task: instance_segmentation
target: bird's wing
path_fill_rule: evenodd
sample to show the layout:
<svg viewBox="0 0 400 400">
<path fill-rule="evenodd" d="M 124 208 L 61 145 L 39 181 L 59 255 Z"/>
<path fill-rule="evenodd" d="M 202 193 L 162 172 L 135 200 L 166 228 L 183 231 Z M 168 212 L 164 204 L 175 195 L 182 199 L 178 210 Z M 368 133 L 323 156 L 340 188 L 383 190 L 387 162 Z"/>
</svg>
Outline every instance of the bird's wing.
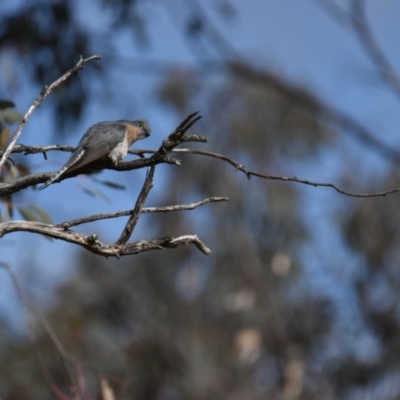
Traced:
<svg viewBox="0 0 400 400">
<path fill-rule="evenodd" d="M 124 140 L 126 132 L 126 127 L 123 123 L 113 122 L 101 122 L 90 127 L 80 141 L 75 151 L 74 151 L 69 159 L 59 171 L 43 185 L 38 190 L 43 190 L 58 179 L 67 172 L 70 172 L 101 158 L 109 154 L 111 150 Z"/>
<path fill-rule="evenodd" d="M 126 128 L 124 124 L 113 122 L 103 122 L 92 126 L 81 139 L 75 152 L 74 153 L 79 153 L 74 156 L 73 154 L 70 159 L 65 165 L 69 164 L 68 170 L 71 171 L 81 167 L 101 158 L 108 155 L 112 149 L 124 140 L 126 131 Z M 83 153 L 80 157 L 80 149 L 83 149 Z"/>
</svg>

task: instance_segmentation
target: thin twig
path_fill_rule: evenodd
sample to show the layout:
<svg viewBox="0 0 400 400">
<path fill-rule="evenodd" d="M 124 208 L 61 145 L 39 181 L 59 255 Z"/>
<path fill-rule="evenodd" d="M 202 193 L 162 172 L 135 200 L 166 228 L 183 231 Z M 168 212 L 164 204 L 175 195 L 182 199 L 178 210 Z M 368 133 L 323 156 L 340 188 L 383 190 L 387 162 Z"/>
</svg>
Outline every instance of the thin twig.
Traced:
<svg viewBox="0 0 400 400">
<path fill-rule="evenodd" d="M 84 68 L 84 64 L 88 62 L 94 60 L 98 60 L 102 58 L 98 56 L 94 55 L 83 60 L 82 55 L 76 65 L 55 81 L 48 86 L 45 86 L 38 97 L 31 106 L 25 115 L 23 119 L 19 125 L 17 130 L 13 136 L 6 150 L 3 154 L 0 160 L 0 171 L 10 154 L 24 127 L 32 114 L 41 104 L 48 95 L 56 88 L 65 81 L 73 74 Z"/>
<path fill-rule="evenodd" d="M 108 159 L 95 161 L 71 172 L 64 175 L 61 179 L 62 180 L 82 174 L 89 173 L 95 170 L 108 169 L 124 171 L 148 167 L 162 163 L 166 163 L 179 165 L 179 160 L 170 159 L 168 156 L 171 151 L 181 143 L 193 140 L 207 142 L 206 138 L 200 137 L 195 135 L 187 138 L 183 135 L 202 117 L 196 112 L 189 115 L 163 142 L 162 146 L 149 158 L 136 160 L 129 162 L 119 162 L 117 166 Z M 15 179 L 10 182 L 0 184 L 0 197 L 12 194 L 26 188 L 46 181 L 54 174 L 50 172 L 48 173 L 30 174 L 26 176 Z"/>
<path fill-rule="evenodd" d="M 10 276 L 16 289 L 27 309 L 31 311 L 38 319 L 44 330 L 51 340 L 56 348 L 61 357 L 73 363 L 80 362 L 78 360 L 67 352 L 64 347 L 60 340 L 47 321 L 37 306 L 29 299 L 11 268 L 5 263 L 0 263 Z"/>
<path fill-rule="evenodd" d="M 28 330 L 30 339 L 34 346 L 36 351 L 37 360 L 43 373 L 44 377 L 54 394 L 61 400 L 68 400 L 69 398 L 58 388 L 44 364 L 41 354 L 37 345 L 37 340 L 34 331 L 30 313 L 35 314 L 43 328 L 53 343 L 58 353 L 62 360 L 67 360 L 77 364 L 78 361 L 68 353 L 65 350 L 61 342 L 38 308 L 27 296 L 14 272 L 7 263 L 0 262 L 0 267 L 3 267 L 9 275 L 15 288 L 19 295 L 26 309 Z M 71 385 L 74 384 L 71 375 L 63 362 L 62 364 L 64 371 Z"/>
<path fill-rule="evenodd" d="M 229 201 L 229 198 L 225 197 L 210 197 L 205 199 L 192 203 L 184 205 L 175 205 L 160 207 L 152 207 L 142 208 L 141 214 L 148 213 L 169 212 L 187 210 L 191 210 L 209 203 L 214 202 Z M 87 217 L 74 219 L 69 221 L 66 221 L 56 225 L 56 227 L 61 227 L 64 229 L 68 229 L 73 226 L 77 226 L 85 223 L 94 222 L 94 221 L 108 219 L 131 215 L 135 210 L 126 210 L 124 211 L 115 212 L 109 213 L 105 213 L 93 215 Z"/>
<path fill-rule="evenodd" d="M 389 61 L 378 44 L 366 19 L 365 10 L 365 0 L 352 0 L 351 5 L 352 5 L 353 15 L 351 19 L 354 29 L 371 60 L 375 65 L 382 78 L 387 84 L 390 89 L 400 98 L 400 78 L 392 64 Z"/>
<path fill-rule="evenodd" d="M 174 131 L 174 132 L 167 137 L 163 142 L 161 147 L 159 149 L 150 159 L 157 160 L 162 160 L 176 147 L 184 141 L 184 135 L 196 122 L 202 118 L 202 116 L 198 115 L 198 112 L 194 112 L 187 117 Z"/>
<path fill-rule="evenodd" d="M 207 255 L 211 254 L 211 250 L 199 239 L 197 235 L 186 235 L 171 240 L 168 245 L 169 248 L 172 248 L 177 247 L 191 243 L 195 245 L 200 251 Z"/>
<path fill-rule="evenodd" d="M 112 170 L 123 171 L 133 170 L 151 166 L 160 163 L 167 163 L 171 161 L 165 157 L 161 158 L 153 160 L 155 159 L 150 160 L 150 158 L 136 160 L 129 162 L 121 162 L 116 166 L 109 160 L 99 160 L 64 175 L 61 180 L 73 177 L 82 174 L 88 174 L 96 170 L 108 169 Z M 15 193 L 28 187 L 33 186 L 46 181 L 53 176 L 53 172 L 47 172 L 45 173 L 35 173 L 20 177 L 9 182 L 0 183 L 0 197 L 9 195 Z"/>
<path fill-rule="evenodd" d="M 39 146 L 29 146 L 21 144 L 19 144 L 14 146 L 11 153 L 24 153 L 24 155 L 42 153 L 44 154 L 49 151 L 60 151 L 71 152 L 75 150 L 74 146 L 57 145 Z M 0 155 L 4 154 L 0 151 Z"/>
<path fill-rule="evenodd" d="M 115 244 L 123 248 L 126 244 L 131 236 L 136 225 L 138 221 L 144 204 L 150 191 L 153 186 L 153 180 L 155 169 L 154 164 L 150 169 L 146 176 L 145 182 L 139 195 L 136 202 L 135 207 L 130 217 L 119 238 Z"/>
<path fill-rule="evenodd" d="M 60 151 L 71 152 L 77 148 L 73 146 L 59 145 L 37 146 L 29 146 L 20 144 L 14 146 L 11 153 L 24 153 L 24 155 L 41 153 L 45 154 L 49 151 Z M 208 138 L 202 136 L 194 135 L 187 135 L 182 138 L 181 143 L 192 142 L 208 143 Z M 139 149 L 128 149 L 129 154 L 142 155 L 143 151 Z M 5 153 L 0 151 L 0 157 Z M 145 151 L 154 153 L 157 151 L 152 151 Z"/>
<path fill-rule="evenodd" d="M 317 182 L 296 177 L 289 177 L 263 174 L 255 171 L 249 170 L 233 159 L 222 154 L 209 151 L 185 148 L 172 149 L 170 153 L 185 153 L 201 155 L 216 158 L 227 162 L 234 166 L 236 170 L 243 172 L 249 177 L 254 176 L 264 179 L 285 181 L 298 183 L 316 187 L 329 187 L 341 194 L 351 197 L 367 198 L 370 197 L 382 197 L 399 192 L 400 188 L 395 188 L 383 191 L 368 193 L 356 193 L 347 191 L 331 183 Z M 0 189 L 0 196 L 10 194 L 29 186 L 46 180 L 51 173 L 46 174 L 32 174 L 2 185 Z M 115 170 L 124 171 L 136 169 L 151 166 L 154 161 L 150 158 L 143 158 L 135 161 L 122 162 L 116 167 L 112 164 L 106 168 Z M 57 148 L 52 148 L 53 146 L 40 147 L 32 146 L 32 152 L 39 152 L 50 150 L 73 151 L 75 147 L 65 146 L 54 146 Z M 158 150 L 150 149 L 130 149 L 129 153 L 142 157 L 146 154 L 156 154 Z M 30 152 L 31 146 L 25 146 L 24 151 Z M 166 162 L 164 159 L 157 162 Z M 18 189 L 14 188 L 18 185 Z M 16 147 L 18 152 L 18 145 Z"/>
<path fill-rule="evenodd" d="M 249 179 L 252 176 L 270 180 L 277 180 L 290 182 L 294 182 L 316 187 L 329 187 L 341 194 L 351 197 L 367 198 L 370 197 L 382 197 L 399 192 L 400 188 L 395 188 L 384 191 L 368 193 L 356 193 L 347 191 L 331 183 L 317 182 L 299 178 L 263 174 L 255 171 L 249 170 L 243 165 L 233 159 L 222 154 L 203 150 L 181 148 L 172 150 L 173 153 L 187 153 L 201 155 L 216 158 L 227 162 L 233 166 L 238 170 L 246 174 Z M 139 150 L 142 154 L 155 152 L 153 150 Z"/>
<path fill-rule="evenodd" d="M 285 181 L 290 182 L 294 182 L 316 187 L 329 187 L 342 194 L 351 197 L 380 197 L 399 192 L 400 188 L 394 188 L 390 190 L 372 193 L 355 193 L 346 191 L 331 183 L 316 182 L 295 177 L 290 177 L 270 175 L 260 173 L 255 171 L 249 170 L 243 165 L 233 159 L 226 156 L 225 155 L 212 152 L 194 149 L 177 149 L 176 152 L 182 152 L 203 155 L 223 160 L 231 164 L 235 169 L 245 173 L 248 178 L 252 176 L 258 177 L 264 179 Z"/>
</svg>

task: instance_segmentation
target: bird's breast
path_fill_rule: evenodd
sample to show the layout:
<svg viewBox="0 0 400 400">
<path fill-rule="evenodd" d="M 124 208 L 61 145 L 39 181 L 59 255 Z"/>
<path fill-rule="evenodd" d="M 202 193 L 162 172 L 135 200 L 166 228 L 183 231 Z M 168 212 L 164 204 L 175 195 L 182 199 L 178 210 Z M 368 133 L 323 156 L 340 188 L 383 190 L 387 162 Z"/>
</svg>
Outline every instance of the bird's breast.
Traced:
<svg viewBox="0 0 400 400">
<path fill-rule="evenodd" d="M 127 153 L 129 147 L 126 136 L 125 139 L 110 151 L 109 156 L 109 157 L 115 164 L 118 160 L 119 161 L 125 157 Z"/>
</svg>

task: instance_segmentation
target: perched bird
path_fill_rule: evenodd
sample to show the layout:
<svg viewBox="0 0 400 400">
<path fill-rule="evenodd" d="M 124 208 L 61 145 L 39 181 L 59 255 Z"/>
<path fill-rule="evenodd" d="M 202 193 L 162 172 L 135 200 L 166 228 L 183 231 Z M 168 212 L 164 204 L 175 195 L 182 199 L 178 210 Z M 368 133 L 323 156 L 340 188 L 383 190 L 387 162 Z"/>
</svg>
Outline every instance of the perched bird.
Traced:
<svg viewBox="0 0 400 400">
<path fill-rule="evenodd" d="M 108 156 L 116 166 L 119 161 L 125 157 L 130 146 L 136 141 L 148 137 L 151 132 L 151 127 L 146 119 L 132 121 L 124 120 L 101 122 L 94 125 L 89 128 L 81 139 L 77 147 L 69 159 L 60 170 L 53 175 L 48 181 L 39 188 L 39 190 L 44 189 L 57 180 L 64 174 L 74 170 L 101 158 Z"/>
</svg>

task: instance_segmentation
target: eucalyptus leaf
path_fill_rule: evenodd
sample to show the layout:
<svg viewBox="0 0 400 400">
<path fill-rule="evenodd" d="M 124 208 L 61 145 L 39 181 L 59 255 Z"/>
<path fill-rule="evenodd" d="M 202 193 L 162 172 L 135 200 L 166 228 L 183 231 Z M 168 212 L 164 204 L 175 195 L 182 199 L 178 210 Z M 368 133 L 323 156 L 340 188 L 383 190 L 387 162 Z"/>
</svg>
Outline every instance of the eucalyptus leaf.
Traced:
<svg viewBox="0 0 400 400">
<path fill-rule="evenodd" d="M 7 108 L 1 111 L 0 112 L 0 120 L 10 124 L 18 123 L 22 121 L 24 116 L 18 111 L 12 108 Z"/>
<path fill-rule="evenodd" d="M 10 129 L 7 127 L 3 125 L 0 125 L 0 150 L 4 150 L 9 140 L 10 133 Z"/>
<path fill-rule="evenodd" d="M 47 223 L 51 224 L 52 222 L 51 217 L 41 208 L 35 205 L 29 205 L 29 207 L 18 207 L 18 210 L 22 217 L 27 221 L 35 221 Z M 48 240 L 52 241 L 54 239 L 50 237 L 45 235 L 41 235 L 44 237 Z"/>
<path fill-rule="evenodd" d="M 3 110 L 7 108 L 13 108 L 15 107 L 15 103 L 9 100 L 4 99 L 0 99 L 0 110 Z"/>
<path fill-rule="evenodd" d="M 50 216 L 44 209 L 36 205 L 32 204 L 31 206 L 30 204 L 30 208 L 36 212 L 40 218 L 40 221 L 49 224 L 53 224 L 52 218 Z"/>
<path fill-rule="evenodd" d="M 111 202 L 110 199 L 99 190 L 92 186 L 86 186 L 81 189 L 87 194 L 94 197 L 99 197 L 109 203 Z"/>
<path fill-rule="evenodd" d="M 13 213 L 14 209 L 13 203 L 10 198 L 10 200 L 6 202 L 6 205 L 7 213 L 10 219 L 11 218 L 13 217 Z"/>
<path fill-rule="evenodd" d="M 37 215 L 28 208 L 24 207 L 19 207 L 17 208 L 22 217 L 27 221 L 38 221 L 38 219 Z"/>
<path fill-rule="evenodd" d="M 125 186 L 108 180 L 102 180 L 97 178 L 93 176 L 91 176 L 91 179 L 95 182 L 112 188 L 121 190 L 125 190 L 126 188 Z"/>
</svg>

